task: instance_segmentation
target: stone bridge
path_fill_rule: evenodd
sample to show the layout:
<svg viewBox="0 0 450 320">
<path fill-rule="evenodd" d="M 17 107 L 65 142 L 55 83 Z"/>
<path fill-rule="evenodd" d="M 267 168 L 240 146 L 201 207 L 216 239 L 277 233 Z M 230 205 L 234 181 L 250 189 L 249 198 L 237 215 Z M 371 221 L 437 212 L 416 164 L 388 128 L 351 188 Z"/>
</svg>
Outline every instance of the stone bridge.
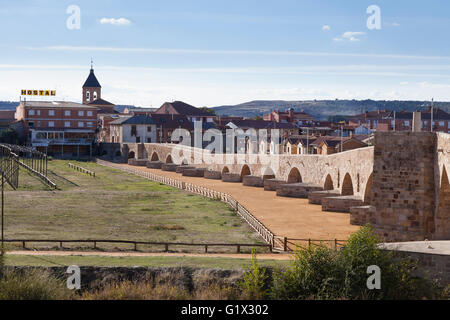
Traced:
<svg viewBox="0 0 450 320">
<path fill-rule="evenodd" d="M 330 155 L 270 155 L 266 165 L 252 159 L 250 155 L 213 155 L 221 160 L 212 163 L 202 158 L 203 150 L 169 144 L 121 144 L 119 150 L 111 150 L 111 154 L 120 155 L 123 162 L 129 159 L 141 165 L 160 162 L 164 164 L 184 164 L 197 168 L 205 168 L 208 173 L 203 174 L 229 182 L 242 182 L 246 185 L 263 187 L 267 190 L 276 190 L 280 196 L 308 197 L 311 204 L 321 204 L 324 211 L 335 211 L 350 212 L 351 223 L 357 225 L 372 224 L 380 235 L 389 241 L 436 239 L 450 239 L 450 135 L 443 133 L 381 132 L 375 134 L 375 147 L 368 147 Z"/>
</svg>

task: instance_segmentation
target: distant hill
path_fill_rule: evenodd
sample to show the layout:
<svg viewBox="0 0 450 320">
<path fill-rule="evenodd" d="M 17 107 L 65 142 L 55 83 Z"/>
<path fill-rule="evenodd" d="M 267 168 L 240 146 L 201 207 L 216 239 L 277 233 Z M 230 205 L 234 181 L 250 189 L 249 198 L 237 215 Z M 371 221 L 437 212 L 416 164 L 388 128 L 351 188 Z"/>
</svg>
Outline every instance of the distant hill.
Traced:
<svg viewBox="0 0 450 320">
<path fill-rule="evenodd" d="M 307 100 L 303 101 L 263 100 L 258 100 L 236 105 L 229 105 L 213 107 L 217 115 L 239 116 L 252 118 L 269 113 L 273 110 L 279 109 L 284 111 L 289 108 L 294 108 L 295 111 L 304 111 L 317 119 L 325 120 L 332 116 L 339 115 L 346 116 L 358 114 L 367 111 L 381 110 L 385 109 L 390 110 L 400 111 L 404 110 L 409 111 L 415 111 L 430 105 L 430 101 L 412 101 L 360 100 Z M 450 113 L 450 102 L 435 102 L 434 105 L 445 111 Z"/>
</svg>

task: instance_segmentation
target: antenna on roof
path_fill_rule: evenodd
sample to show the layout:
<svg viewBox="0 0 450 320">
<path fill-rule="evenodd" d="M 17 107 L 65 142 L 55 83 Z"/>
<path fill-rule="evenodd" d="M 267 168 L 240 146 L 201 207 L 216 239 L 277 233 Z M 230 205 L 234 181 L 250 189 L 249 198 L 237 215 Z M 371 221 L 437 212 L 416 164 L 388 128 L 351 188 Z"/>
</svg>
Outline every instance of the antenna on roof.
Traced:
<svg viewBox="0 0 450 320">
<path fill-rule="evenodd" d="M 431 132 L 433 132 L 433 120 L 434 104 L 434 98 L 432 98 L 431 101 L 431 122 L 430 124 L 431 128 Z"/>
<path fill-rule="evenodd" d="M 91 56 L 91 70 L 93 70 L 93 60 Z"/>
</svg>

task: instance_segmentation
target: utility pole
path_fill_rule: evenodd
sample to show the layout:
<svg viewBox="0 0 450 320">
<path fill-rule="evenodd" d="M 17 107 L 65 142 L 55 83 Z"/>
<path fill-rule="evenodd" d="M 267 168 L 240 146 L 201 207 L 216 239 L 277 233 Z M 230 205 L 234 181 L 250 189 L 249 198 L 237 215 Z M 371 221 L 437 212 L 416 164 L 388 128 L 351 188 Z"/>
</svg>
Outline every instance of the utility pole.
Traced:
<svg viewBox="0 0 450 320">
<path fill-rule="evenodd" d="M 343 148 L 343 126 L 341 123 L 341 137 L 340 150 L 341 148 L 340 152 L 342 152 Z"/>
<path fill-rule="evenodd" d="M 309 127 L 307 127 L 307 147 L 306 154 L 309 154 Z"/>
<path fill-rule="evenodd" d="M 431 128 L 431 132 L 433 132 L 433 127 L 434 113 L 433 115 L 434 111 L 434 98 L 432 98 L 431 103 L 431 122 L 430 124 Z"/>
<path fill-rule="evenodd" d="M 3 251 L 4 245 L 4 173 L 2 169 L 1 195 L 2 200 L 1 209 L 1 245 Z"/>
</svg>

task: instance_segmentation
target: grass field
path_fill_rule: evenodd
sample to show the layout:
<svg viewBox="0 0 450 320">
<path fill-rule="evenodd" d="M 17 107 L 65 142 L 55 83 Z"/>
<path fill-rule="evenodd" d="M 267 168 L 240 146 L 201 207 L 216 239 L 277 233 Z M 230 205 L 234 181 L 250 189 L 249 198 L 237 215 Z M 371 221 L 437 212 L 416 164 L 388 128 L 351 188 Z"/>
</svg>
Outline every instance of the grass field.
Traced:
<svg viewBox="0 0 450 320">
<path fill-rule="evenodd" d="M 54 160 L 49 162 L 49 178 L 58 185 L 58 190 L 51 190 L 38 179 L 21 169 L 19 180 L 20 187 L 17 191 L 7 190 L 5 194 L 5 238 L 36 239 L 101 239 L 147 241 L 158 241 L 208 243 L 214 242 L 233 243 L 260 243 L 256 235 L 243 220 L 238 217 L 234 211 L 220 201 L 208 199 L 138 177 L 118 170 L 105 167 L 89 162 L 71 162 L 96 172 L 96 178 L 76 171 L 68 167 L 68 161 Z M 130 249 L 130 245 L 125 247 L 102 245 L 102 249 Z"/>
<path fill-rule="evenodd" d="M 182 266 L 187 267 L 209 268 L 230 269 L 240 269 L 246 267 L 251 266 L 251 260 L 247 259 L 212 257 L 170 257 L 166 256 L 146 257 L 115 257 L 93 256 L 53 256 L 41 255 L 37 256 L 21 255 L 6 255 L 6 265 L 17 266 L 68 266 L 72 265 L 85 266 L 97 266 L 101 267 L 110 266 L 132 266 L 155 267 L 178 267 Z M 289 266 L 290 260 L 263 260 L 258 259 L 258 263 L 262 266 L 278 267 Z"/>
</svg>

